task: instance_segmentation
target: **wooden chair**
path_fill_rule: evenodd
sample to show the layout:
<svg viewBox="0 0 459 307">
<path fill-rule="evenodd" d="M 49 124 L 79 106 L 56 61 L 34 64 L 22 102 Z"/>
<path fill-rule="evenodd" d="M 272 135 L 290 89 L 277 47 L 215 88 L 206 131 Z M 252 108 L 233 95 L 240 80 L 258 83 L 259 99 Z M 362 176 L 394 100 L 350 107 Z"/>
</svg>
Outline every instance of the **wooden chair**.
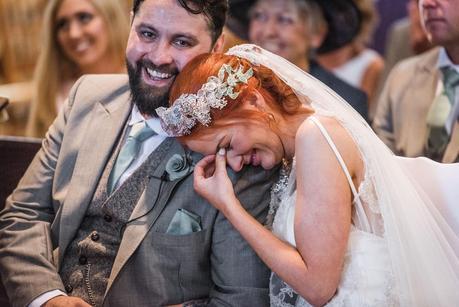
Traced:
<svg viewBox="0 0 459 307">
<path fill-rule="evenodd" d="M 41 139 L 32 138 L 16 137 L 0 136 L 0 211 L 4 207 L 6 199 L 12 192 L 35 155 L 41 147 Z"/>
</svg>

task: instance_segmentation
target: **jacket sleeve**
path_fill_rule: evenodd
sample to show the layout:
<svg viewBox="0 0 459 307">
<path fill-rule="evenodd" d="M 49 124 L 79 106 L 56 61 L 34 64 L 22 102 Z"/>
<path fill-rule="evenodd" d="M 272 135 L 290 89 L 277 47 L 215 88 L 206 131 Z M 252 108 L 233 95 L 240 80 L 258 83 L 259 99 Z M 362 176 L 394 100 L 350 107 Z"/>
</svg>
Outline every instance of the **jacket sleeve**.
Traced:
<svg viewBox="0 0 459 307">
<path fill-rule="evenodd" d="M 18 185 L 11 195 L 7 198 L 5 208 L 0 214 L 0 269 L 1 277 L 12 306 L 25 306 L 38 296 L 45 292 L 57 289 L 65 292 L 64 287 L 53 262 L 53 247 L 51 232 L 51 227 L 60 206 L 53 199 L 53 182 L 63 137 L 63 133 L 73 102 L 78 87 L 81 83 L 81 79 L 75 85 L 63 109 L 59 114 L 48 131 L 42 143 L 42 147 L 34 158 Z"/>
<path fill-rule="evenodd" d="M 216 220 L 212 241 L 211 260 L 211 272 L 214 286 L 210 293 L 210 306 L 269 306 L 269 291 L 268 291 L 270 271 L 261 261 L 249 245 L 223 215 L 219 213 Z M 259 168 L 247 168 L 235 185 L 235 193 L 247 211 L 261 223 L 265 223 L 270 199 L 270 190 L 273 183 L 278 176 L 277 170 L 266 171 Z"/>
</svg>

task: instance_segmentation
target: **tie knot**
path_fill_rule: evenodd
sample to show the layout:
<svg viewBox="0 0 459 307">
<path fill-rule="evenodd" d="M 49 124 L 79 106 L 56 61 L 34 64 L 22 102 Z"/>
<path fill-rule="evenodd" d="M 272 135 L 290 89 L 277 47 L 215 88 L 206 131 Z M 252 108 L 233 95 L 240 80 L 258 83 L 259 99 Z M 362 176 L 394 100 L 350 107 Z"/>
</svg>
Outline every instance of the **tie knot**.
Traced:
<svg viewBox="0 0 459 307">
<path fill-rule="evenodd" d="M 156 134 L 146 123 L 144 120 L 133 125 L 129 134 L 129 137 L 134 139 L 140 142 L 142 142 L 152 136 Z"/>
<path fill-rule="evenodd" d="M 443 80 L 445 87 L 457 87 L 455 86 L 459 85 L 459 73 L 454 68 L 447 66 L 449 67 L 445 67 L 441 68 L 443 75 Z"/>
</svg>

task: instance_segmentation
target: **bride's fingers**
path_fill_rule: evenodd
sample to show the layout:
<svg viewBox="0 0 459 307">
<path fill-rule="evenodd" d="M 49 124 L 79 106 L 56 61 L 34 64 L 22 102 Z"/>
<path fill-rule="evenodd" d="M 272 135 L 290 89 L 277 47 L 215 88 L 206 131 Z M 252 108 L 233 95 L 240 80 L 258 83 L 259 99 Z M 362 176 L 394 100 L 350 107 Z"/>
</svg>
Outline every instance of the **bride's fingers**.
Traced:
<svg viewBox="0 0 459 307">
<path fill-rule="evenodd" d="M 224 148 L 220 148 L 215 157 L 215 162 L 216 172 L 225 172 L 226 174 L 226 149 Z"/>
<path fill-rule="evenodd" d="M 215 159 L 215 155 L 209 155 L 200 160 L 195 166 L 194 169 L 194 177 L 196 182 L 196 179 L 205 179 L 207 176 L 207 171 L 209 167 L 211 167 Z"/>
</svg>

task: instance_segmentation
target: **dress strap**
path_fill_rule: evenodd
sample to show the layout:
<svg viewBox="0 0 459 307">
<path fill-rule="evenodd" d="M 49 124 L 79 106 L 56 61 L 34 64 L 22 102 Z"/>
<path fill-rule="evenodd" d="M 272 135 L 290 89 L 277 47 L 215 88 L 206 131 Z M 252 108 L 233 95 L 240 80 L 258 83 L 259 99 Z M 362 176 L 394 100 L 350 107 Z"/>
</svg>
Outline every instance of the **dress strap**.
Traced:
<svg viewBox="0 0 459 307">
<path fill-rule="evenodd" d="M 362 206 L 359 195 L 355 186 L 352 180 L 351 176 L 345 163 L 341 155 L 326 129 L 315 116 L 310 116 L 309 118 L 319 129 L 329 145 L 333 151 L 336 157 L 342 168 L 347 179 L 353 194 L 354 198 L 354 200 L 358 203 L 359 207 L 363 207 Z"/>
</svg>

